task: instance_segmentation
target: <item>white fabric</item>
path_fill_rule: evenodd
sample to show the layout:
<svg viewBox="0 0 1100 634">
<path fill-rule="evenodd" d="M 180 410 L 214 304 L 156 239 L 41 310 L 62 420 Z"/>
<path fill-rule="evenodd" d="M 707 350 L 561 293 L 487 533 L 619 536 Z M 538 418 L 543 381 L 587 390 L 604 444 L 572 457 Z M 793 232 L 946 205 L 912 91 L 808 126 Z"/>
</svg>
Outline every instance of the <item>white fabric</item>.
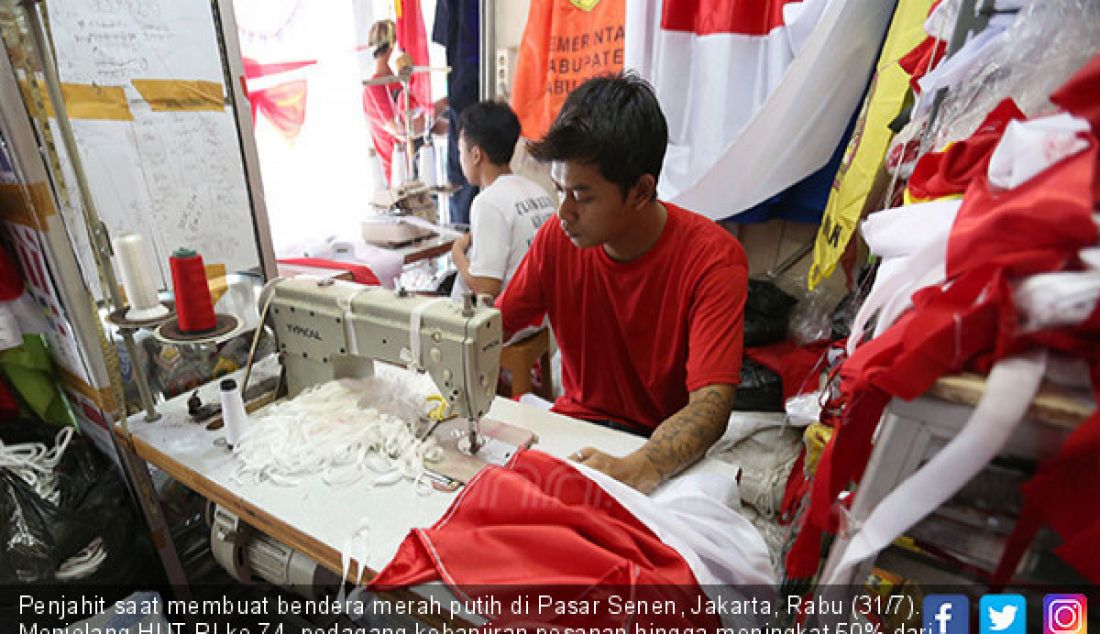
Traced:
<svg viewBox="0 0 1100 634">
<path fill-rule="evenodd" d="M 794 55 L 798 55 L 805 46 L 814 29 L 820 21 L 823 14 L 831 0 L 805 0 L 801 2 L 793 2 L 783 5 L 782 11 L 783 15 L 783 21 L 786 26 L 785 31 L 791 51 Z"/>
<path fill-rule="evenodd" d="M 937 91 L 942 88 L 953 89 L 961 82 L 973 78 L 973 69 L 978 65 L 987 61 L 989 52 L 1003 47 L 1005 26 L 998 27 L 990 26 L 970 40 L 954 54 L 926 73 L 918 82 L 921 92 L 912 114 L 912 119 L 922 119 L 929 113 Z M 947 45 L 946 40 L 938 41 L 936 45 L 944 49 Z"/>
<path fill-rule="evenodd" d="M 500 279 L 504 289 L 518 268 L 540 226 L 555 213 L 556 206 L 553 199 L 540 185 L 525 177 L 515 174 L 507 174 L 499 177 L 475 197 L 471 205 L 471 245 L 468 255 L 470 276 Z M 451 298 L 458 301 L 469 289 L 461 275 L 456 278 Z"/>
<path fill-rule="evenodd" d="M 29 291 L 25 291 L 20 297 L 7 303 L 8 307 L 12 312 L 16 319 L 19 331 L 22 335 L 43 334 L 51 331 L 51 327 L 45 316 L 43 308 L 34 298 Z"/>
<path fill-rule="evenodd" d="M 22 332 L 20 329 L 18 321 L 10 306 L 11 302 L 0 302 L 0 350 L 5 350 L 17 347 L 22 344 Z"/>
<path fill-rule="evenodd" d="M 1090 130 L 1089 122 L 1066 113 L 1061 113 L 1052 116 L 1024 121 L 1010 121 L 990 158 L 988 177 L 990 184 L 1001 189 L 1014 189 L 1054 164 L 1085 149 L 1089 143 L 1079 135 Z"/>
<path fill-rule="evenodd" d="M 792 185 L 823 166 L 833 154 L 864 91 L 884 33 L 892 15 L 892 4 L 871 0 L 815 0 L 798 12 L 795 33 L 782 26 L 763 37 L 724 33 L 699 36 L 689 33 L 664 31 L 660 27 L 662 0 L 639 0 L 626 3 L 625 65 L 653 83 L 670 125 L 670 142 L 659 185 L 660 197 L 714 219 L 725 218 L 745 210 Z"/>
<path fill-rule="evenodd" d="M 1084 321 L 1095 310 L 1100 293 L 1100 270 L 1078 271 L 1068 271 L 1038 274 L 1027 278 L 1016 286 L 1014 298 L 1017 309 L 1023 316 L 1022 332 L 1029 332 L 1077 325 Z"/>
<path fill-rule="evenodd" d="M 394 289 L 397 278 L 401 275 L 404 264 L 404 256 L 399 250 L 385 249 L 366 243 L 362 238 L 344 241 L 331 238 L 317 243 L 303 245 L 292 250 L 278 253 L 278 258 L 287 258 L 306 257 L 328 259 L 368 266 L 385 289 Z M 360 226 L 356 224 L 355 230 L 359 232 Z"/>
<path fill-rule="evenodd" d="M 909 298 L 916 289 L 943 281 L 946 275 L 947 238 L 961 205 L 961 200 L 944 200 L 917 204 L 884 210 L 871 215 L 861 226 L 861 231 L 872 253 L 883 258 L 873 286 L 854 319 L 847 345 L 848 354 L 852 355 L 863 337 L 866 325 L 874 314 L 881 309 L 875 332 L 879 334 L 892 324 L 910 304 Z"/>
<path fill-rule="evenodd" d="M 1002 450 L 1021 420 L 1039 386 L 1046 363 L 1046 352 L 1042 351 L 1003 359 L 997 362 L 990 373 L 983 396 L 963 430 L 925 465 L 887 496 L 855 531 L 834 569 L 825 572 L 824 585 L 849 583 L 856 566 L 883 549 L 924 517 L 949 499 Z"/>
<path fill-rule="evenodd" d="M 776 580 L 772 571 L 767 546 L 758 532 L 746 518 L 735 510 L 740 505 L 735 466 L 713 461 L 708 469 L 690 472 L 672 480 L 648 496 L 602 473 L 580 464 L 572 464 L 602 488 L 656 535 L 663 542 L 678 552 L 689 566 L 701 586 L 744 584 L 774 585 Z"/>
</svg>

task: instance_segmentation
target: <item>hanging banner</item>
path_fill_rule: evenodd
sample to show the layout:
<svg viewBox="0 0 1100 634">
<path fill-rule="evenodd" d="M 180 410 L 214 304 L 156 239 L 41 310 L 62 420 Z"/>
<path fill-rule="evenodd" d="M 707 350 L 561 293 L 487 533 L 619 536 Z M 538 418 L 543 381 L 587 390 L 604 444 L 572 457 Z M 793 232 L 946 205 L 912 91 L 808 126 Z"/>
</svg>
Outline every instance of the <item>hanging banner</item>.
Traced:
<svg viewBox="0 0 1100 634">
<path fill-rule="evenodd" d="M 933 0 L 900 0 L 879 59 L 876 72 L 847 148 L 844 159 L 837 173 L 815 242 L 813 261 L 808 277 L 808 286 L 811 290 L 833 273 L 852 236 L 867 205 L 892 135 L 887 125 L 900 113 L 908 88 L 908 74 L 896 63 L 925 37 L 923 25 Z"/>
</svg>

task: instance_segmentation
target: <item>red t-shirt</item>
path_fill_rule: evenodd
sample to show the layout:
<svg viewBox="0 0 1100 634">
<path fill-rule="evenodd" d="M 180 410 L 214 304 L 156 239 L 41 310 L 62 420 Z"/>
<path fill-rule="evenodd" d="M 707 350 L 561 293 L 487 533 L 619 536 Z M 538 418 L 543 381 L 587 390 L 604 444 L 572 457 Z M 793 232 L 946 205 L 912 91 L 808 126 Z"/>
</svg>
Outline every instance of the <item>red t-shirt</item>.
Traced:
<svg viewBox="0 0 1100 634">
<path fill-rule="evenodd" d="M 738 384 L 742 354 L 744 307 L 747 290 L 747 260 L 740 242 L 712 221 L 668 203 L 662 203 L 668 211 L 666 226 L 654 247 L 638 259 L 627 263 L 613 261 L 601 247 L 582 249 L 575 247 L 554 219 L 543 224 L 519 268 L 499 300 L 505 331 L 511 332 L 540 321 L 544 314 L 548 315 L 562 354 L 562 394 L 552 410 L 576 418 L 610 420 L 649 431 L 687 404 L 689 392 L 713 384 Z"/>
</svg>

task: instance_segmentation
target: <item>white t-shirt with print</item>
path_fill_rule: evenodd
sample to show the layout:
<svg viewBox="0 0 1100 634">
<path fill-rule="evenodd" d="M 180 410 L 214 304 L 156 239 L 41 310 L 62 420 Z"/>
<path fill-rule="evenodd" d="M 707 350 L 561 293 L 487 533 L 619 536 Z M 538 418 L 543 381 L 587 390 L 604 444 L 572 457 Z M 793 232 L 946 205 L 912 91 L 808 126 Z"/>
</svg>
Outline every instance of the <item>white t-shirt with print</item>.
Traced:
<svg viewBox="0 0 1100 634">
<path fill-rule="evenodd" d="M 502 280 L 502 291 L 517 270 L 539 228 L 555 211 L 555 204 L 551 196 L 537 183 L 520 175 L 507 174 L 499 177 L 475 197 L 471 205 L 471 246 L 468 252 L 470 274 L 475 277 L 489 277 Z M 460 274 L 453 285 L 452 298 L 459 301 L 468 288 Z"/>
</svg>

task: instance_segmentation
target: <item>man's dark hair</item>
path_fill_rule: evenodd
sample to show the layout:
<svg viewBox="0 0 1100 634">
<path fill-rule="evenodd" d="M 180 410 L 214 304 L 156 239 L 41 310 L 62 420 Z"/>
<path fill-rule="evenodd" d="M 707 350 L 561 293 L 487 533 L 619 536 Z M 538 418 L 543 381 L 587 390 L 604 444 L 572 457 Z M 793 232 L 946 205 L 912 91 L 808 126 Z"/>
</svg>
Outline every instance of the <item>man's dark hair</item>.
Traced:
<svg viewBox="0 0 1100 634">
<path fill-rule="evenodd" d="M 511 161 L 520 132 L 521 127 L 518 118 L 508 104 L 496 101 L 482 101 L 466 107 L 459 118 L 459 133 L 464 135 L 468 145 L 480 147 L 486 154 L 492 163 L 498 165 L 506 165 Z"/>
<path fill-rule="evenodd" d="M 542 162 L 575 160 L 595 164 L 604 178 L 619 185 L 624 196 L 643 174 L 652 174 L 655 180 L 659 177 L 668 141 L 668 126 L 651 85 L 632 73 L 596 77 L 585 82 L 568 96 L 557 117 L 542 140 L 528 145 L 529 151 L 533 157 Z"/>
</svg>

